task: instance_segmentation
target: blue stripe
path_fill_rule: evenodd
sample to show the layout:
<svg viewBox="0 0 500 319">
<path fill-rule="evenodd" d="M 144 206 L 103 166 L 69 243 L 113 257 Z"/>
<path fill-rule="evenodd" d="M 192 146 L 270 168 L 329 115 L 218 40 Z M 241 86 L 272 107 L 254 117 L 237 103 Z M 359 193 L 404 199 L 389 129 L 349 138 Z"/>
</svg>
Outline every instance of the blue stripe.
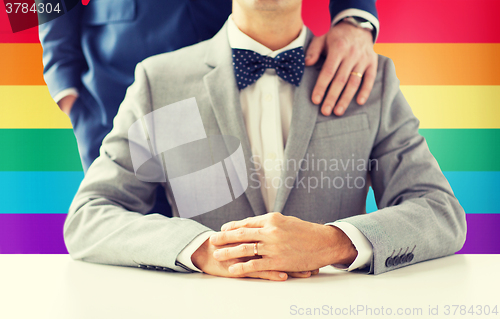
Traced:
<svg viewBox="0 0 500 319">
<path fill-rule="evenodd" d="M 468 172 L 464 172 L 444 172 L 445 177 L 447 178 L 452 188 L 455 195 L 464 209 L 466 213 L 500 213 L 500 206 L 498 201 L 498 196 L 500 196 L 500 171 L 490 172 Z"/>
<path fill-rule="evenodd" d="M 370 186 L 367 196 L 366 205 L 366 212 L 369 213 L 376 211 L 378 209 L 376 203 L 373 190 Z"/>
<path fill-rule="evenodd" d="M 83 172 L 13 172 L 5 171 L 0 173 L 0 213 L 55 213 L 66 214 L 73 199 L 84 176 Z"/>
<path fill-rule="evenodd" d="M 500 196 L 500 172 L 485 172 L 481 171 L 471 172 L 465 172 L 461 171 L 453 172 L 443 172 L 450 184 L 456 197 L 464 209 L 467 214 L 483 214 L 500 213 L 500 206 L 496 200 L 496 196 Z M 367 198 L 366 211 L 369 213 L 377 210 L 373 190 L 370 188 Z"/>
<path fill-rule="evenodd" d="M 83 177 L 83 172 L 10 172 L 0 172 L 0 214 L 33 213 L 50 213 L 65 214 L 67 211 Z M 500 172 L 444 172 L 457 198 L 467 213 L 478 213 L 482 214 L 495 213 L 500 213 L 500 206 L 496 200 L 500 193 Z M 371 188 L 367 200 L 367 212 L 372 212 L 377 209 Z"/>
</svg>

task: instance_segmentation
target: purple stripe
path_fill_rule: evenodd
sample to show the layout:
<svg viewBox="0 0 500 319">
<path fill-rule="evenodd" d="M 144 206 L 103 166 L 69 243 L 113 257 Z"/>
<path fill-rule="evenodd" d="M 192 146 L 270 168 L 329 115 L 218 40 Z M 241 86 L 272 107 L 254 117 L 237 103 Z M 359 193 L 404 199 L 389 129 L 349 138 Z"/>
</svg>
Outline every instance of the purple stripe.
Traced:
<svg viewBox="0 0 500 319">
<path fill-rule="evenodd" d="M 467 235 L 464 247 L 456 254 L 500 254 L 500 214 L 466 214 L 467 226 Z"/>
<path fill-rule="evenodd" d="M 0 254 L 66 254 L 68 253 L 63 240 L 63 226 L 66 214 L 0 214 Z M 500 254 L 500 214 L 467 214 L 467 222 L 468 226 L 467 239 L 463 248 L 457 254 Z"/>
<path fill-rule="evenodd" d="M 66 254 L 68 253 L 63 240 L 63 225 L 67 214 L 0 214 L 0 254 Z"/>
</svg>

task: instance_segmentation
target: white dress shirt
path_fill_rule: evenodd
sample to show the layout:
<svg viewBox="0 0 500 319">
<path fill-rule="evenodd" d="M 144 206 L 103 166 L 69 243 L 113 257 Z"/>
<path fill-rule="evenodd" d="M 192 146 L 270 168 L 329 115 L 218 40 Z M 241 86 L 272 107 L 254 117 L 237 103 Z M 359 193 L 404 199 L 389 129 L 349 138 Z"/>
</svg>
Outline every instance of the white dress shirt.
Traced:
<svg viewBox="0 0 500 319">
<path fill-rule="evenodd" d="M 274 69 L 267 69 L 258 80 L 240 91 L 240 100 L 247 132 L 249 139 L 256 171 L 251 173 L 257 173 L 261 188 L 261 192 L 268 212 L 274 211 L 274 206 L 282 170 L 280 163 L 284 163 L 284 149 L 287 139 L 291 122 L 293 99 L 295 86 L 278 77 Z M 228 19 L 228 38 L 231 48 L 250 50 L 254 51 L 264 56 L 274 57 L 282 52 L 304 46 L 306 39 L 307 27 L 303 26 L 299 36 L 284 48 L 274 51 L 257 42 L 242 32 L 236 25 L 230 15 Z M 350 238 L 358 253 L 354 262 L 350 265 L 332 265 L 338 268 L 348 270 L 358 269 L 370 265 L 373 253 L 371 244 L 361 232 L 354 226 L 348 223 L 340 222 L 333 222 L 325 224 L 338 227 Z M 181 251 L 176 260 L 194 271 L 201 271 L 191 263 L 191 255 L 215 232 L 205 232 L 197 237 Z"/>
</svg>

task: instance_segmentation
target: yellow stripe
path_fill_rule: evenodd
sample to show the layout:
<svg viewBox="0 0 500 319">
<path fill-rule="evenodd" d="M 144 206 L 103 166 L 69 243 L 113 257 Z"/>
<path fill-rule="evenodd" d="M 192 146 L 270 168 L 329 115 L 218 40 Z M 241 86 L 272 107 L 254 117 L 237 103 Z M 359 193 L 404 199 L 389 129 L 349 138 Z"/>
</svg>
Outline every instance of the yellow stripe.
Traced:
<svg viewBox="0 0 500 319">
<path fill-rule="evenodd" d="M 415 115 L 420 119 L 422 128 L 500 128 L 500 86 L 401 86 L 401 90 L 412 108 Z M 50 96 L 46 86 L 0 86 L 0 128 L 72 128 L 68 117 L 59 109 Z"/>
<path fill-rule="evenodd" d="M 401 90 L 411 107 L 415 115 L 421 121 L 421 128 L 478 128 L 482 129 L 493 128 L 500 128 L 500 86 L 401 86 Z"/>
<path fill-rule="evenodd" d="M 61 111 L 51 97 L 46 86 L 0 86 L 0 128 L 72 128 L 69 118 Z"/>
</svg>

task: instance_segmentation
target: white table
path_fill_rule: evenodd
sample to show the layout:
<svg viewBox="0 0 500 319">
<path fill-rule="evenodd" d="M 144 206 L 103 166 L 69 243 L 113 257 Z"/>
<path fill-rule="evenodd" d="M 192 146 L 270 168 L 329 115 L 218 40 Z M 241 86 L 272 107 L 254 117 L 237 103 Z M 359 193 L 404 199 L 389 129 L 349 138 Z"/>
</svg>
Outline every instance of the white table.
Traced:
<svg viewBox="0 0 500 319">
<path fill-rule="evenodd" d="M 68 255 L 0 255 L 0 318 L 45 318 L 56 319 L 83 318 L 87 319 L 100 318 L 298 318 L 386 318 L 390 307 L 393 317 L 410 318 L 500 318 L 500 255 L 457 255 L 421 263 L 376 276 L 342 272 L 329 267 L 321 269 L 320 275 L 306 279 L 290 279 L 285 282 L 273 282 L 251 279 L 235 279 L 219 278 L 201 274 L 182 274 L 94 264 L 72 260 Z M 454 310 L 453 305 L 465 305 L 469 311 L 471 305 L 489 305 L 491 309 L 497 304 L 498 315 L 460 315 L 460 307 L 454 315 L 445 316 L 446 304 L 452 314 Z M 324 314 L 306 315 L 307 308 L 317 308 Z M 334 315 L 342 311 L 346 314 L 349 308 L 358 310 L 357 315 Z M 429 316 L 429 307 L 434 308 L 438 306 L 439 316 Z M 397 311 L 404 312 L 401 316 L 396 316 Z M 372 308 L 372 316 L 366 307 Z M 414 308 L 421 308 L 421 315 L 417 315 L 419 310 Z M 415 315 L 404 315 L 414 311 Z"/>
</svg>

